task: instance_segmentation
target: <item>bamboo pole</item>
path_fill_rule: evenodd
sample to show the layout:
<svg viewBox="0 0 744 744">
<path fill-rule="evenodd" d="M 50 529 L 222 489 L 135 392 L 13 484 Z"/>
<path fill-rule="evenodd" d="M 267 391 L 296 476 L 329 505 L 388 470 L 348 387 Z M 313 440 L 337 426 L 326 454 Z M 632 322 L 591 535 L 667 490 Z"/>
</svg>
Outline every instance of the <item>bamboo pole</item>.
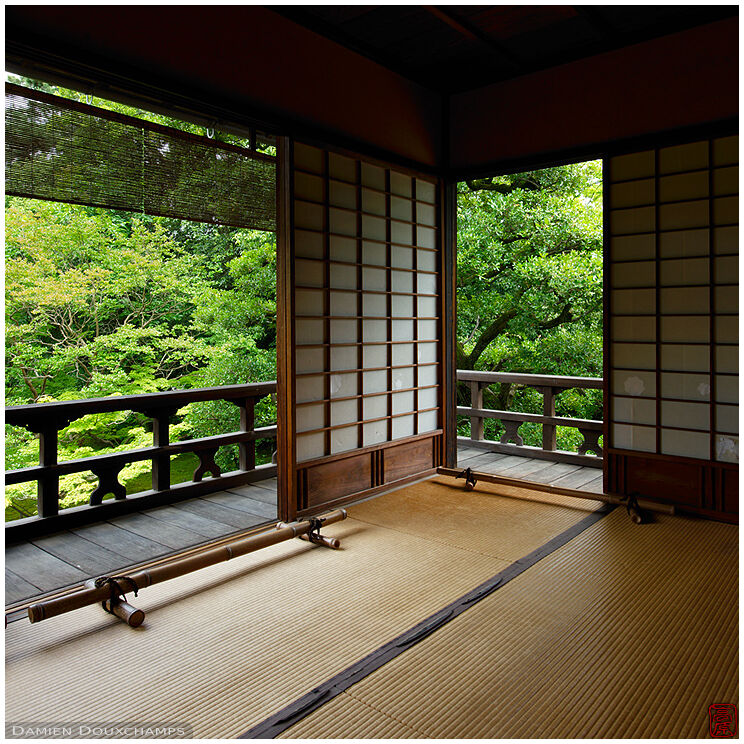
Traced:
<svg viewBox="0 0 744 744">
<path fill-rule="evenodd" d="M 264 525 L 251 527 L 241 531 L 196 545 L 166 556 L 160 556 L 137 566 L 138 570 L 158 566 L 173 560 L 190 555 L 199 554 L 218 546 L 262 532 L 268 528 Z M 6 627 L 9 617 L 14 616 L 10 622 L 19 619 L 19 613 L 26 614 L 29 606 L 34 603 L 33 598 L 22 601 L 6 609 Z M 47 601 L 68 595 L 73 592 L 74 588 L 53 590 L 42 597 L 38 602 Z M 86 587 L 89 582 L 85 581 Z"/>
<path fill-rule="evenodd" d="M 243 538 L 202 552 L 147 569 L 141 569 L 128 576 L 117 577 L 117 581 L 123 592 L 128 593 L 240 556 L 309 533 L 319 525 L 324 526 L 338 522 L 346 518 L 347 514 L 344 509 L 339 509 L 314 519 L 291 523 L 273 530 Z M 28 616 L 31 623 L 38 622 L 89 605 L 110 600 L 110 589 L 105 585 L 100 587 L 90 586 L 72 593 L 30 605 L 28 609 Z"/>
<path fill-rule="evenodd" d="M 605 503 L 624 506 L 628 505 L 628 498 L 615 494 L 600 494 L 533 482 L 486 473 L 472 471 L 472 475 L 478 481 L 543 492 L 570 497 L 600 501 Z M 675 515 L 675 505 L 657 503 L 643 499 L 637 499 L 635 503 L 642 509 L 670 515 Z M 465 475 L 466 469 L 455 469 L 443 467 L 438 467 L 437 474 L 457 478 Z M 470 483 L 465 483 L 467 488 Z M 468 490 L 472 490 L 471 484 Z"/>
</svg>

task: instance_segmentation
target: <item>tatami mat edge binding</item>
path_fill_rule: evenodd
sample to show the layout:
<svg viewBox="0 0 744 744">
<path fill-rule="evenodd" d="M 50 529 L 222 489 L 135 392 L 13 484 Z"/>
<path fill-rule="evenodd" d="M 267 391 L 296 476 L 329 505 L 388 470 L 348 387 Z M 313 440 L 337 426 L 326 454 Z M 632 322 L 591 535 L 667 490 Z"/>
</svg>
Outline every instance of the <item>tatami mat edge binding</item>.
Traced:
<svg viewBox="0 0 744 744">
<path fill-rule="evenodd" d="M 604 505 L 529 554 L 514 562 L 505 569 L 402 634 L 380 647 L 370 654 L 312 690 L 277 713 L 244 733 L 240 738 L 256 738 L 265 739 L 274 738 L 391 660 L 426 638 L 440 628 L 549 555 L 563 546 L 611 512 L 615 507 Z"/>
</svg>

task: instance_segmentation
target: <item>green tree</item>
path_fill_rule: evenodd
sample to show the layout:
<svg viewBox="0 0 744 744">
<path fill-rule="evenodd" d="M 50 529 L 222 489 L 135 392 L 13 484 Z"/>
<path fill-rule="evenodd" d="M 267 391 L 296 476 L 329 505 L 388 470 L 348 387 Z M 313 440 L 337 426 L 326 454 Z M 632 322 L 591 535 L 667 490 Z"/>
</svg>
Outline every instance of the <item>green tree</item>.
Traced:
<svg viewBox="0 0 744 744">
<path fill-rule="evenodd" d="M 602 376 L 602 235 L 601 160 L 525 173 L 463 182 L 458 187 L 457 330 L 457 368 L 564 375 Z M 486 407 L 541 412 L 538 393 L 507 383 L 485 391 Z M 601 417 L 601 395 L 596 391 L 567 391 L 557 400 L 561 414 L 590 418 Z M 522 426 L 531 444 L 538 444 L 538 427 Z M 470 399 L 463 385 L 458 398 L 465 404 Z M 561 446 L 570 446 L 566 439 L 577 435 L 563 433 Z"/>
<path fill-rule="evenodd" d="M 152 392 L 176 388 L 225 385 L 274 379 L 276 334 L 275 245 L 273 234 L 232 228 L 220 231 L 222 266 L 207 260 L 208 244 L 215 234 L 213 226 L 84 207 L 16 198 L 6 199 L 6 403 L 11 404 Z M 81 418 L 59 433 L 60 460 L 71 459 L 147 446 L 151 443 L 151 424 L 148 418 L 130 411 Z M 236 429 L 238 409 L 230 404 L 216 402 L 188 406 L 178 413 L 171 428 L 172 439 L 206 436 Z M 6 426 L 7 465 L 14 468 L 35 464 L 39 444 L 32 434 Z M 93 474 L 79 474 L 61 479 L 61 504 L 66 507 L 86 502 L 96 483 Z M 36 513 L 33 483 L 6 490 L 6 514 L 11 519 Z M 130 464 L 120 476 L 130 492 L 149 487 L 149 462 Z M 187 479 L 195 466 L 195 457 L 184 455 L 174 460 L 174 482 Z M 266 398 L 257 408 L 257 426 L 275 421 L 275 402 Z M 238 464 L 235 447 L 219 453 L 221 467 L 230 470 Z M 269 461 L 274 447 L 271 442 L 258 445 L 259 462 Z"/>
<path fill-rule="evenodd" d="M 276 247 L 274 234 L 242 230 L 234 237 L 241 253 L 227 263 L 227 278 L 202 292 L 195 315 L 195 329 L 209 336 L 210 344 L 207 363 L 193 377 L 194 386 L 207 387 L 276 379 Z M 185 420 L 196 435 L 202 436 L 236 429 L 239 421 L 239 410 L 232 404 L 220 400 L 190 405 Z M 263 426 L 276 421 L 276 400 L 265 397 L 256 407 L 256 426 Z M 229 470 L 237 467 L 237 446 L 223 448 L 218 452 L 217 461 L 222 468 Z M 273 442 L 259 442 L 257 462 L 268 462 L 273 451 Z"/>
<path fill-rule="evenodd" d="M 144 392 L 142 385 L 157 389 L 170 386 L 170 381 L 200 367 L 207 351 L 199 339 L 183 332 L 190 324 L 198 294 L 203 291 L 204 281 L 199 278 L 193 258 L 180 250 L 157 222 L 146 225 L 134 216 L 126 230 L 107 211 L 74 206 L 12 198 L 6 209 L 6 339 L 8 399 L 18 403 L 38 401 L 42 396 L 68 397 L 65 393 L 104 394 L 111 392 Z"/>
</svg>

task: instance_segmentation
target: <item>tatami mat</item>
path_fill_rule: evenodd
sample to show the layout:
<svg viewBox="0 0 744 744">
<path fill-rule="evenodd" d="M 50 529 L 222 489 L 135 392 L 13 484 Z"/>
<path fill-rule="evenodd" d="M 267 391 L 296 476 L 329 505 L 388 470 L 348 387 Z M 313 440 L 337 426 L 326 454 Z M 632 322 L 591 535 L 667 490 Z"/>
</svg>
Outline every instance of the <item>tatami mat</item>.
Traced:
<svg viewBox="0 0 744 744">
<path fill-rule="evenodd" d="M 533 550 L 587 515 L 586 509 L 545 503 L 542 495 L 533 495 L 534 503 L 430 483 L 404 489 L 350 508 L 350 519 L 323 530 L 342 539 L 343 551 L 332 551 L 295 540 L 146 589 L 132 602 L 147 613 L 145 625 L 134 631 L 93 606 L 31 626 L 26 620 L 13 623 L 6 629 L 6 720 L 10 722 L 119 722 L 176 723 L 191 726 L 195 737 L 235 737 L 500 571 L 513 559 Z M 395 717 L 374 714 L 375 706 L 353 704 L 357 722 L 382 736 L 406 735 L 408 724 L 394 730 Z M 385 513 L 395 508 L 397 521 Z"/>
<path fill-rule="evenodd" d="M 346 691 L 357 703 L 341 705 L 328 717 L 324 706 L 286 732 L 287 737 L 345 737 L 361 704 L 430 738 L 543 738 L 612 737 L 625 738 L 702 737 L 708 734 L 708 705 L 738 702 L 738 527 L 707 521 L 661 516 L 655 524 L 637 526 L 619 509 L 415 646 Z"/>
<path fill-rule="evenodd" d="M 511 563 L 534 550 L 553 536 L 572 526 L 589 512 L 602 507 L 601 502 L 483 483 L 470 493 L 463 489 L 464 481 L 446 477 L 439 477 L 355 506 L 353 512 L 355 519 L 390 529 L 420 536 L 430 541 L 492 556 Z"/>
</svg>

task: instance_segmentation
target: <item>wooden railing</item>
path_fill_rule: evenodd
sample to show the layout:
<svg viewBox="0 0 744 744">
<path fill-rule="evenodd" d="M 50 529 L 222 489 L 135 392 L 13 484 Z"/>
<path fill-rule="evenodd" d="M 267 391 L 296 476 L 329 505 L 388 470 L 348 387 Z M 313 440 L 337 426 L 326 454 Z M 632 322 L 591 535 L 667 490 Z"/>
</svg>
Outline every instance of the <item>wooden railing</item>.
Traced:
<svg viewBox="0 0 744 744">
<path fill-rule="evenodd" d="M 564 390 L 572 388 L 603 389 L 603 380 L 599 378 L 556 376 L 530 374 L 457 370 L 457 381 L 469 384 L 471 395 L 471 407 L 457 407 L 457 414 L 470 418 L 471 438 L 457 437 L 460 444 L 468 443 L 501 453 L 523 455 L 527 457 L 592 466 L 602 467 L 602 449 L 598 441 L 603 431 L 602 421 L 556 416 L 555 407 L 556 396 Z M 483 389 L 498 383 L 510 383 L 533 388 L 543 395 L 543 415 L 483 408 Z M 557 450 L 557 426 L 575 427 L 584 437 L 577 453 Z M 542 425 L 542 447 L 525 446 L 519 431 L 521 425 L 528 422 Z M 484 421 L 487 417 L 501 422 L 505 430 L 498 443 L 484 438 Z M 591 451 L 595 456 L 587 455 Z"/>
<path fill-rule="evenodd" d="M 254 410 L 256 402 L 277 390 L 275 381 L 250 384 L 37 404 L 7 407 L 5 411 L 6 424 L 23 427 L 39 436 L 39 465 L 5 472 L 5 486 L 36 480 L 38 515 L 6 523 L 6 539 L 19 540 L 108 518 L 121 514 L 276 476 L 276 466 L 272 464 L 256 467 L 255 444 L 258 439 L 276 439 L 276 425 L 254 429 Z M 62 462 L 58 462 L 58 434 L 73 421 L 86 415 L 129 410 L 152 418 L 153 446 Z M 240 424 L 237 432 L 170 443 L 169 435 L 170 418 L 181 408 L 190 403 L 216 400 L 228 401 L 240 408 Z M 81 472 L 92 472 L 99 479 L 87 505 L 60 510 L 60 476 Z M 152 490 L 130 495 L 119 481 L 119 473 L 128 463 L 152 460 Z M 171 485 L 170 456 L 192 452 L 200 459 L 191 482 Z M 223 474 L 214 459 L 219 447 L 234 444 L 239 447 L 239 469 Z M 113 494 L 114 500 L 102 501 L 107 494 Z M 203 480 L 208 473 L 213 477 Z"/>
</svg>

